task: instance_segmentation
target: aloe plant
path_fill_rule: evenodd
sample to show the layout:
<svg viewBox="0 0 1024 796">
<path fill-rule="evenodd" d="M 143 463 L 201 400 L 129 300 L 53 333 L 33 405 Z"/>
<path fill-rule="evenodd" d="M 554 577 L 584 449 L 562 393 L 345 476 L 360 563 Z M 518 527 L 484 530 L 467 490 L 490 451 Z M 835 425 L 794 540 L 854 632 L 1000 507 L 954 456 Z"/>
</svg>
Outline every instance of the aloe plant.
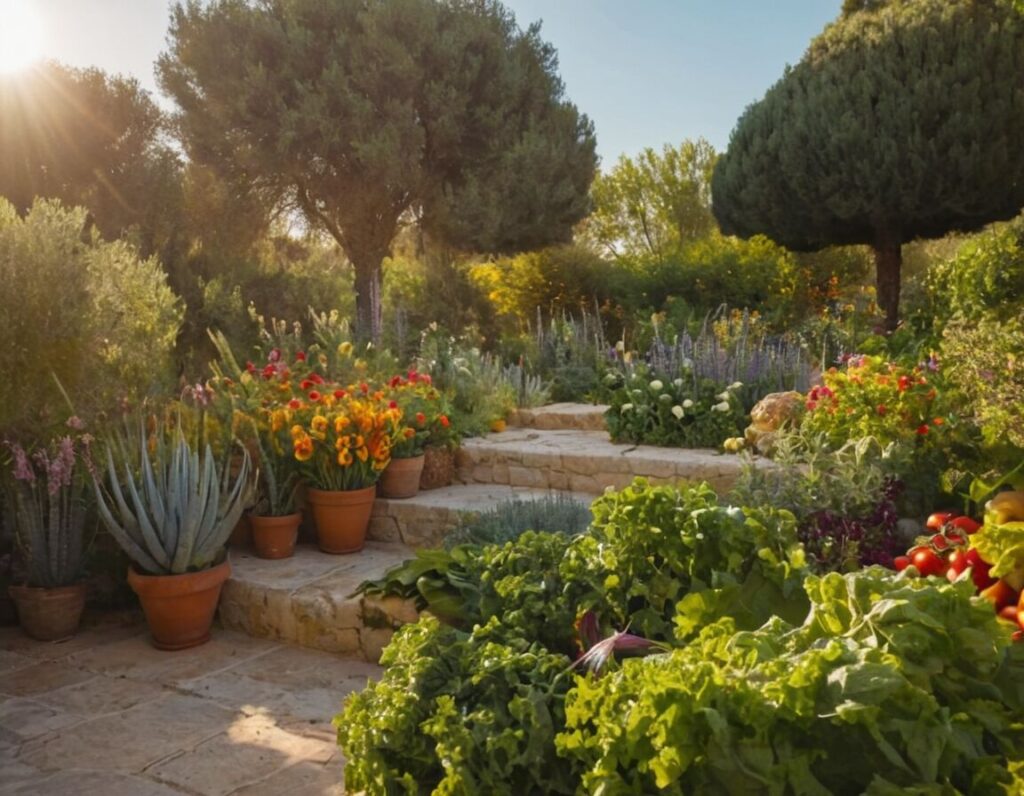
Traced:
<svg viewBox="0 0 1024 796">
<path fill-rule="evenodd" d="M 250 457 L 243 449 L 242 465 L 232 485 L 227 466 L 220 472 L 209 444 L 201 455 L 186 439 L 179 427 L 170 444 L 158 433 L 152 457 L 144 428 L 140 427 L 137 457 L 123 439 L 115 439 L 107 448 L 108 491 L 96 477 L 95 484 L 100 516 L 110 533 L 139 567 L 148 574 L 177 574 L 209 568 L 218 562 L 233 529 L 251 496 Z M 115 463 L 115 449 L 119 460 Z"/>
</svg>

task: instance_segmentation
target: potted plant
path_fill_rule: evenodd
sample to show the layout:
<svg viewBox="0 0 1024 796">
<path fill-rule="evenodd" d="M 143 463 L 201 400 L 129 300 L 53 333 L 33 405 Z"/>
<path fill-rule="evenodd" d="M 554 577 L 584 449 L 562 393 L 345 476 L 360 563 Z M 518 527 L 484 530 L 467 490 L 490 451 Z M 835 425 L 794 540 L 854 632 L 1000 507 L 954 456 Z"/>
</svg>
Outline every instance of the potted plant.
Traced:
<svg viewBox="0 0 1024 796">
<path fill-rule="evenodd" d="M 284 448 L 288 437 L 282 438 L 282 432 L 287 435 L 287 414 L 285 409 L 262 410 L 257 417 L 247 416 L 252 442 L 258 451 L 259 465 L 256 481 L 257 495 L 256 503 L 248 515 L 254 547 L 258 556 L 267 559 L 278 559 L 290 557 L 294 554 L 302 513 L 296 508 L 296 495 L 298 487 L 298 476 L 290 449 Z"/>
<path fill-rule="evenodd" d="M 438 414 L 441 394 L 432 386 L 430 376 L 411 369 L 406 377 L 396 376 L 389 383 L 391 401 L 389 405 L 401 410 L 405 425 L 392 450 L 391 461 L 383 473 L 379 485 L 379 492 L 382 497 L 402 499 L 412 497 L 417 494 L 424 465 L 424 450 L 431 424 Z"/>
<path fill-rule="evenodd" d="M 107 488 L 95 474 L 94 483 L 102 522 L 134 562 L 128 573 L 129 586 L 138 594 L 156 647 L 175 651 L 207 642 L 223 583 L 230 574 L 226 543 L 251 493 L 249 452 L 243 451 L 233 484 L 229 466 L 219 467 L 208 443 L 201 454 L 186 437 L 180 419 L 168 435 L 161 428 L 148 435 L 141 423 L 136 445 L 127 437 L 114 436 L 107 448 Z"/>
<path fill-rule="evenodd" d="M 402 431 L 401 410 L 386 403 L 381 392 L 371 393 L 367 384 L 353 390 L 330 390 L 326 384 L 309 391 L 305 400 L 293 399 L 289 406 L 295 421 L 291 428 L 293 454 L 300 475 L 306 485 L 305 498 L 312 512 L 319 548 L 325 552 L 339 554 L 359 552 L 363 547 L 380 475 L 390 462 L 392 447 Z"/>
<path fill-rule="evenodd" d="M 450 419 L 446 405 L 443 401 L 439 407 L 440 411 L 430 420 L 424 450 L 424 464 L 420 482 L 420 490 L 428 490 L 440 488 L 450 485 L 453 481 L 455 470 L 455 456 L 461 436 L 455 425 Z"/>
<path fill-rule="evenodd" d="M 17 443 L 8 443 L 13 459 L 13 466 L 7 501 L 13 524 L 16 542 L 23 556 L 27 574 L 27 584 L 9 586 L 9 594 L 16 605 L 21 626 L 30 637 L 46 641 L 70 637 L 77 631 L 85 604 L 86 586 L 83 580 L 83 534 L 85 511 L 83 495 L 85 482 L 80 461 L 87 452 L 90 437 L 66 435 L 29 454 Z M 69 424 L 77 430 L 81 428 L 80 421 L 73 417 Z"/>
</svg>

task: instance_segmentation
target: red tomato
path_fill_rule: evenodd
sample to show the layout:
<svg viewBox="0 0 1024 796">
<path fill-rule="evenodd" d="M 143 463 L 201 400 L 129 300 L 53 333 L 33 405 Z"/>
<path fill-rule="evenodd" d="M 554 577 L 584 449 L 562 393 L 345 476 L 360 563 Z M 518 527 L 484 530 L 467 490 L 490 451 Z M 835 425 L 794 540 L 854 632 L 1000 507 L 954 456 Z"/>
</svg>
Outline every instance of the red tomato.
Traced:
<svg viewBox="0 0 1024 796">
<path fill-rule="evenodd" d="M 973 534 L 981 528 L 981 524 L 970 518 L 965 516 L 961 517 L 957 517 L 951 520 L 950 523 L 953 527 L 963 531 L 969 535 Z"/>
<path fill-rule="evenodd" d="M 1014 590 L 1003 580 L 997 580 L 994 584 L 980 592 L 980 596 L 993 603 L 996 611 L 999 612 L 1005 608 L 1012 605 L 1017 605 L 1020 595 Z"/>
<path fill-rule="evenodd" d="M 923 577 L 942 574 L 945 569 L 945 563 L 933 550 L 926 548 L 916 548 L 911 557 L 911 561 Z"/>
<path fill-rule="evenodd" d="M 1009 605 L 1000 610 L 998 613 L 999 618 L 1009 621 L 1015 624 L 1019 625 L 1019 613 L 1016 605 Z"/>
<path fill-rule="evenodd" d="M 969 564 L 966 550 L 956 549 L 951 552 L 947 560 L 949 570 L 958 575 L 968 568 Z"/>
<path fill-rule="evenodd" d="M 946 512 L 938 512 L 930 515 L 926 522 L 926 527 L 935 530 L 939 530 L 948 522 L 956 516 L 955 514 Z"/>
<path fill-rule="evenodd" d="M 933 535 L 930 540 L 931 544 L 939 551 L 943 551 L 949 546 L 949 542 L 943 534 L 939 533 Z"/>
<path fill-rule="evenodd" d="M 947 531 L 945 535 L 948 541 L 955 546 L 964 546 L 967 541 L 966 536 L 960 534 L 954 531 Z"/>
<path fill-rule="evenodd" d="M 976 549 L 967 550 L 966 557 L 968 564 L 972 569 L 972 578 L 977 589 L 981 591 L 992 585 L 996 581 L 988 574 L 992 566 L 984 561 L 980 556 Z"/>
<path fill-rule="evenodd" d="M 910 558 L 907 556 L 898 556 L 893 559 L 893 565 L 896 570 L 901 572 L 907 568 L 910 564 Z"/>
</svg>

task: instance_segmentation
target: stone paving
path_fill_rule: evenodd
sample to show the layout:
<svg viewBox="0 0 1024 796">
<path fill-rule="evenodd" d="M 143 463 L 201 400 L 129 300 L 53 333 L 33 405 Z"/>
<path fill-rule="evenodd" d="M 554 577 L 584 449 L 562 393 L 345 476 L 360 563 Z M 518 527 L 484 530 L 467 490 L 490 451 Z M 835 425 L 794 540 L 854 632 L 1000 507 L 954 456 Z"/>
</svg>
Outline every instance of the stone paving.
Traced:
<svg viewBox="0 0 1024 796">
<path fill-rule="evenodd" d="M 209 644 L 179 652 L 161 652 L 150 646 L 141 617 L 120 617 L 85 626 L 75 638 L 59 643 L 35 642 L 16 628 L 0 628 L 0 796 L 227 796 L 317 796 L 343 793 L 343 762 L 330 721 L 348 693 L 360 689 L 381 670 L 372 664 L 249 637 L 217 627 Z"/>
<path fill-rule="evenodd" d="M 548 430 L 560 429 L 564 430 L 571 429 L 593 431 L 606 431 L 604 416 L 609 407 L 605 405 L 594 405 L 575 403 L 556 403 L 534 408 L 521 408 L 515 411 L 510 418 L 510 425 Z"/>
</svg>

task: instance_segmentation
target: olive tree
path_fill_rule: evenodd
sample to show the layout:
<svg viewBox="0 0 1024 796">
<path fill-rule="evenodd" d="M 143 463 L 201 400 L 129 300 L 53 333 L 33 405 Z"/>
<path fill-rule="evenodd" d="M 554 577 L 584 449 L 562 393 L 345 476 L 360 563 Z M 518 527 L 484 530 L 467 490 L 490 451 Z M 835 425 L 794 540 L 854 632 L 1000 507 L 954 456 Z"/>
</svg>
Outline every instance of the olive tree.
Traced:
<svg viewBox="0 0 1024 796">
<path fill-rule="evenodd" d="M 401 225 L 416 222 L 450 246 L 493 253 L 529 249 L 569 239 L 573 225 L 585 215 L 597 160 L 592 124 L 565 98 L 554 49 L 540 38 L 538 25 L 521 30 L 510 13 L 494 0 L 215 0 L 205 4 L 193 1 L 173 7 L 168 50 L 158 61 L 159 81 L 180 107 L 178 130 L 189 155 L 279 206 L 299 210 L 309 224 L 333 236 L 354 266 L 358 332 L 362 338 L 380 338 L 381 266 Z"/>
<path fill-rule="evenodd" d="M 890 330 L 898 325 L 903 243 L 916 239 L 937 237 L 951 231 L 970 231 L 1017 214 L 1024 204 L 1024 18 L 1016 0 L 894 0 L 847 2 L 844 14 L 813 41 L 804 58 L 742 115 L 712 176 L 713 211 L 724 232 L 748 237 L 762 232 L 793 251 L 812 251 L 831 245 L 866 244 L 874 248 L 878 299 Z"/>
</svg>

